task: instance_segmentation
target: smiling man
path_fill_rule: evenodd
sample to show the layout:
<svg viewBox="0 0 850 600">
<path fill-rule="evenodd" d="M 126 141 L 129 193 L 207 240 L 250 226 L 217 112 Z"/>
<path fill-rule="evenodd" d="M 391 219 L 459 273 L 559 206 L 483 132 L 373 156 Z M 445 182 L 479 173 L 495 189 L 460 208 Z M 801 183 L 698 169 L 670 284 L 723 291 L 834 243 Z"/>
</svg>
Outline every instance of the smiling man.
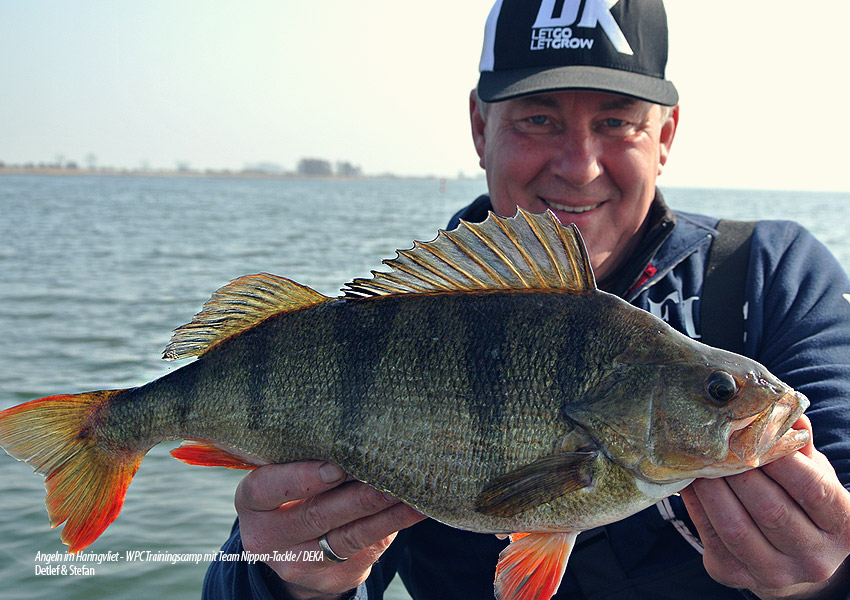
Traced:
<svg viewBox="0 0 850 600">
<path fill-rule="evenodd" d="M 805 229 L 788 222 L 764 221 L 745 231 L 748 242 L 736 272 L 742 282 L 711 289 L 705 282 L 711 252 L 730 238 L 715 218 L 676 212 L 667 207 L 655 184 L 669 156 L 679 119 L 678 93 L 665 76 L 667 53 L 666 17 L 661 0 L 498 0 L 487 22 L 478 85 L 469 102 L 474 145 L 487 175 L 488 191 L 451 220 L 482 221 L 491 210 L 510 217 L 519 206 L 536 213 L 551 209 L 562 222 L 575 222 L 584 236 L 600 287 L 662 318 L 682 332 L 709 342 L 728 332 L 734 349 L 755 359 L 809 398 L 812 406 L 796 426 L 812 430 L 814 443 L 767 466 L 727 478 L 696 481 L 681 493 L 624 520 L 580 534 L 556 598 L 630 599 L 847 598 L 850 588 L 847 557 L 850 552 L 850 408 L 850 282 L 834 258 Z M 244 478 L 235 495 L 239 520 L 223 551 L 267 554 L 321 550 L 326 561 L 212 564 L 205 582 L 205 598 L 378 599 L 397 570 L 414 600 L 492 599 L 495 564 L 507 541 L 445 527 L 346 475 L 335 465 L 307 462 L 260 467 Z M 733 307 L 728 322 L 714 315 L 723 304 Z M 740 288 L 738 299 L 726 295 L 723 288 Z M 719 324 L 715 332 L 708 327 L 708 318 Z"/>
<path fill-rule="evenodd" d="M 596 275 L 603 289 L 647 232 L 649 211 L 656 196 L 655 181 L 667 160 L 678 122 L 678 92 L 664 77 L 667 58 L 666 16 L 661 2 L 625 2 L 564 0 L 545 0 L 539 3 L 498 2 L 488 18 L 480 66 L 480 81 L 470 100 L 473 140 L 486 176 L 493 211 L 511 216 L 519 206 L 537 213 L 550 208 L 564 223 L 575 222 L 585 238 Z"/>
<path fill-rule="evenodd" d="M 638 99 L 591 91 L 562 91 L 521 97 L 502 101 L 486 108 L 476 92 L 471 99 L 473 136 L 481 165 L 486 171 L 492 206 L 498 214 L 511 215 L 519 205 L 533 213 L 551 209 L 563 223 L 575 222 L 586 240 L 595 272 L 602 285 L 632 252 L 645 233 L 649 209 L 655 197 L 655 180 L 666 161 L 675 132 L 679 111 Z"/>
</svg>

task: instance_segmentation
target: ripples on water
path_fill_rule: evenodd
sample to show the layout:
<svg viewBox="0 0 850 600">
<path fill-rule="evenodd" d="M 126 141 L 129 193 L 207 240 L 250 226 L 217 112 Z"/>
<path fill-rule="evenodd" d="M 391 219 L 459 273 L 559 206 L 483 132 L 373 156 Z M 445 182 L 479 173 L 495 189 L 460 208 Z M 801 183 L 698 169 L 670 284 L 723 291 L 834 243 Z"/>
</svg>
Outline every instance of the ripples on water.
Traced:
<svg viewBox="0 0 850 600">
<path fill-rule="evenodd" d="M 0 181 L 0 332 L 0 409 L 44 395 L 136 386 L 181 366 L 159 360 L 172 329 L 188 321 L 215 289 L 241 274 L 266 271 L 286 276 L 332 296 L 351 278 L 365 276 L 398 248 L 409 248 L 413 239 L 430 240 L 454 212 L 484 190 L 483 181 L 450 181 L 443 187 L 436 181 L 313 181 L 247 179 L 1 176 Z M 227 535 L 235 515 L 231 497 L 243 472 L 188 467 L 166 454 L 171 444 L 155 448 L 145 460 L 129 490 L 122 515 L 86 552 L 120 552 L 122 559 L 117 564 L 92 565 L 95 576 L 35 576 L 35 553 L 64 552 L 58 532 L 48 529 L 42 480 L 25 465 L 0 455 L 0 575 L 4 598 L 197 598 L 207 564 L 132 563 L 122 560 L 126 551 L 145 550 L 178 553 L 215 553 Z M 803 222 L 828 244 L 847 268 L 850 250 L 846 235 L 848 195 L 689 190 L 670 190 L 666 195 L 671 206 L 733 218 L 790 218 Z"/>
</svg>

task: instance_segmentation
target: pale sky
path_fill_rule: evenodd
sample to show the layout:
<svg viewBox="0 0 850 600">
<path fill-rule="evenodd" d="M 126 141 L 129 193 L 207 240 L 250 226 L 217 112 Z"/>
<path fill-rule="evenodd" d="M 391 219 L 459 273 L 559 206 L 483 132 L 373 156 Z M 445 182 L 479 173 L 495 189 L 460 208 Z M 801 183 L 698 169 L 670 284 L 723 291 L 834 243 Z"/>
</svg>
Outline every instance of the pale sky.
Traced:
<svg viewBox="0 0 850 600">
<path fill-rule="evenodd" d="M 82 0 L 0 0 L 0 160 L 8 164 L 53 161 L 60 157 L 85 165 L 91 154 L 99 166 L 173 168 L 179 161 L 198 169 L 241 169 L 247 164 L 267 162 L 292 170 L 302 156 L 349 161 L 370 174 L 473 176 L 480 173 L 468 126 L 468 92 L 476 83 L 484 23 L 493 0 L 323 0 L 145 0 L 137 3 Z M 850 121 L 841 114 L 848 97 L 847 43 L 850 1 L 800 2 L 796 0 L 666 0 L 672 39 L 668 76 L 678 87 L 682 106 L 679 132 L 661 185 L 679 186 L 850 190 L 848 155 Z"/>
</svg>

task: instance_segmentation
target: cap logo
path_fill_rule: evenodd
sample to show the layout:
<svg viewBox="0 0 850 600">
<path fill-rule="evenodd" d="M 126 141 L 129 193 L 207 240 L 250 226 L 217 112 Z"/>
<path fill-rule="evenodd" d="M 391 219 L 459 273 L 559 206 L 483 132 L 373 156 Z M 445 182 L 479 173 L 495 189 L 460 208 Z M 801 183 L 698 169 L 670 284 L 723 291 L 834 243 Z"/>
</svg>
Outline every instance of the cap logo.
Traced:
<svg viewBox="0 0 850 600">
<path fill-rule="evenodd" d="M 591 49 L 595 40 L 573 36 L 572 26 L 587 28 L 601 27 L 616 50 L 622 54 L 633 55 L 633 51 L 618 24 L 611 13 L 611 9 L 620 0 L 585 0 L 580 21 L 578 15 L 582 0 L 563 0 L 559 15 L 555 14 L 559 0 L 542 0 L 539 11 L 532 30 L 531 50 L 582 48 Z"/>
</svg>

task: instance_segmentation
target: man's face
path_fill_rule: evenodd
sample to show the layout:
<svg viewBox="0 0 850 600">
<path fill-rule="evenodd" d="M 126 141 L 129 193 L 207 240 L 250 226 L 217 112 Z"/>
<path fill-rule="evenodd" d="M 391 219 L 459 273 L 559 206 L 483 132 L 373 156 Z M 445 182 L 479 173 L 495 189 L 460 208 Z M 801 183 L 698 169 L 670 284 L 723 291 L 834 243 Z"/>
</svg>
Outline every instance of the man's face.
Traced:
<svg viewBox="0 0 850 600">
<path fill-rule="evenodd" d="M 564 225 L 574 221 L 584 237 L 597 278 L 601 280 L 612 274 L 634 248 L 640 239 L 655 191 L 655 181 L 667 159 L 678 119 L 678 106 L 664 121 L 661 106 L 619 95 L 587 91 L 566 91 L 536 95 L 490 104 L 484 117 L 473 96 L 471 107 L 473 136 L 481 166 L 485 169 L 493 208 L 501 216 L 514 216 L 517 205 L 537 214 L 551 208 Z"/>
</svg>

